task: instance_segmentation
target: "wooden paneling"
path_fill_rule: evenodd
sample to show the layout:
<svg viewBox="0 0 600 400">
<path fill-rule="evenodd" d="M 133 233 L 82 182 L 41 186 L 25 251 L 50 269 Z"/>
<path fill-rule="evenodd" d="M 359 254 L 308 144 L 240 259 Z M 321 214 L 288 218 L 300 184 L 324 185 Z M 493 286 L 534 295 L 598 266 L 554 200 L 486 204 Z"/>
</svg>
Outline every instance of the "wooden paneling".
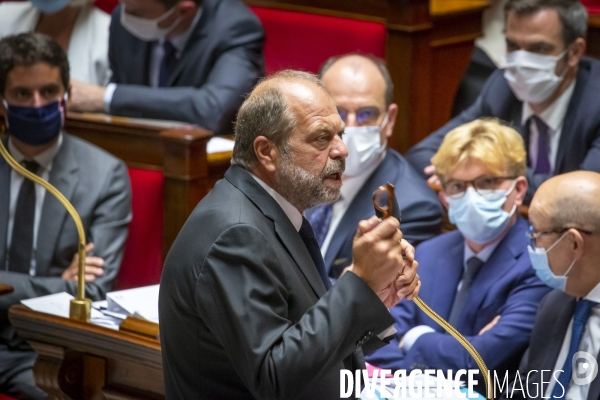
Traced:
<svg viewBox="0 0 600 400">
<path fill-rule="evenodd" d="M 380 22 L 387 28 L 386 61 L 395 86 L 393 99 L 400 107 L 394 134 L 390 140 L 390 147 L 403 152 L 449 120 L 455 92 L 470 59 L 475 37 L 481 34 L 481 22 L 482 12 L 489 3 L 485 0 L 430 0 L 392 0 L 244 0 L 247 4 Z"/>
<path fill-rule="evenodd" d="M 593 57 L 600 59 L 600 14 L 594 14 L 589 16 L 588 30 L 587 45 L 587 54 Z"/>
<path fill-rule="evenodd" d="M 0 283 L 0 295 L 13 292 L 14 290 L 14 288 L 13 287 L 9 285 L 3 284 Z"/>
</svg>

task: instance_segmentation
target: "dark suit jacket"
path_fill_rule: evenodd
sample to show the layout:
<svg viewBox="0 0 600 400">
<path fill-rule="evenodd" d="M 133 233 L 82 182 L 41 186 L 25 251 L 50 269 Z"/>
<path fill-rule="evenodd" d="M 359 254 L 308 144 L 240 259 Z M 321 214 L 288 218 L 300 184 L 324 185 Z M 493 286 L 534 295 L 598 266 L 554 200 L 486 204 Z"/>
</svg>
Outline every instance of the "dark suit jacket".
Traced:
<svg viewBox="0 0 600 400">
<path fill-rule="evenodd" d="M 401 213 L 401 230 L 405 239 L 414 245 L 431 238 L 440 233 L 442 218 L 442 209 L 438 198 L 435 194 L 401 155 L 392 149 L 387 149 L 385 158 L 364 184 L 355 197 L 338 225 L 330 243 L 324 258 L 326 267 L 331 277 L 335 278 L 339 277 L 344 268 L 352 263 L 352 243 L 359 221 L 369 218 L 375 214 L 372 197 L 374 191 L 380 186 L 389 182 L 393 183 L 395 187 L 395 193 Z M 315 210 L 305 212 L 308 216 Z"/>
<path fill-rule="evenodd" d="M 237 109 L 260 76 L 264 75 L 264 63 L 262 51 L 264 42 L 264 32 L 258 19 L 240 0 L 204 0 L 200 18 L 191 35 L 171 77 L 169 88 L 150 88 L 149 69 L 152 43 L 140 40 L 128 32 L 120 23 L 120 6 L 114 9 L 110 28 L 109 57 L 112 73 L 112 82 L 118 84 L 113 96 L 109 112 L 114 115 L 174 120 L 193 123 L 210 130 L 232 132 L 231 122 Z"/>
<path fill-rule="evenodd" d="M 463 311 L 455 328 L 469 340 L 482 356 L 489 369 L 504 374 L 505 370 L 516 371 L 521 357 L 527 346 L 533 326 L 535 313 L 540 301 L 549 290 L 536 276 L 531 264 L 527 250 L 526 234 L 529 224 L 520 216 L 479 272 L 471 288 Z M 397 331 L 396 338 L 387 346 L 372 354 L 366 361 L 383 368 L 398 369 L 428 368 L 448 370 L 477 369 L 475 361 L 456 339 L 447 333 L 412 302 L 402 302 L 391 309 Z M 419 263 L 419 274 L 422 284 L 419 295 L 432 309 L 445 319 L 449 318 L 457 288 L 463 272 L 464 240 L 459 231 L 452 231 L 425 242 L 417 247 L 415 258 Z M 408 330 L 419 325 L 428 325 L 437 331 L 420 336 L 408 352 L 398 347 L 399 341 Z M 479 337 L 477 333 L 498 315 L 502 315 L 494 327 Z"/>
<path fill-rule="evenodd" d="M 159 309 L 166 394 L 168 399 L 296 399 L 325 399 L 340 398 L 340 369 L 345 368 L 362 368 L 364 364 L 360 348 L 373 349 L 384 344 L 375 337 L 394 322 L 388 311 L 367 284 L 352 273 L 347 274 L 327 293 L 304 244 L 293 225 L 276 201 L 242 168 L 234 165 L 199 204 L 183 227 L 167 257 L 161 281 Z"/>
<path fill-rule="evenodd" d="M 102 300 L 111 288 L 121 263 L 131 215 L 131 192 L 128 174 L 124 163 L 98 148 L 77 138 L 63 133 L 63 143 L 53 162 L 49 180 L 73 205 L 81 217 L 88 242 L 95 242 L 93 254 L 105 260 L 104 275 L 86 285 L 86 296 L 95 300 Z M 0 340 L 9 341 L 14 340 L 14 331 L 8 326 L 7 313 L 9 307 L 25 299 L 66 291 L 72 295 L 76 294 L 76 282 L 67 282 L 61 278 L 61 274 L 70 264 L 77 251 L 79 240 L 75 224 L 66 210 L 52 194 L 46 192 L 39 224 L 36 258 L 36 277 L 4 270 L 8 250 L 6 246 L 9 209 L 11 168 L 0 156 L 0 282 L 14 286 L 14 292 L 0 296 Z"/>
<path fill-rule="evenodd" d="M 563 173 L 582 169 L 600 172 L 600 103 L 597 98 L 600 91 L 600 60 L 585 57 L 580 60 L 575 88 L 563 124 L 557 155 L 555 174 Z M 522 103 L 514 95 L 503 75 L 505 70 L 500 69 L 493 73 L 485 85 L 475 104 L 415 146 L 406 155 L 406 159 L 424 176 L 423 169 L 430 164 L 430 160 L 437 151 L 447 133 L 456 127 L 481 117 L 496 117 L 511 124 L 523 136 L 526 150 L 529 146 L 529 127 L 521 125 Z M 535 174 L 532 168 L 528 168 L 527 177 L 529 182 L 528 199 L 530 199 L 537 189 L 551 175 Z"/>
<path fill-rule="evenodd" d="M 575 311 L 576 299 L 561 291 L 555 290 L 545 296 L 541 303 L 537 312 L 531 337 L 530 346 L 523 358 L 519 370 L 524 389 L 528 389 L 531 396 L 538 392 L 537 398 L 541 398 L 546 393 L 548 381 L 552 379 L 552 372 L 547 371 L 553 371 L 569 325 Z M 600 400 L 600 375 L 592 381 L 588 395 L 587 400 Z M 509 391 L 503 394 L 502 399 L 523 398 L 518 390 L 512 391 L 513 384 L 509 384 Z M 545 370 L 544 375 L 544 381 L 542 382 L 541 370 Z M 600 353 L 594 356 L 600 360 Z M 518 382 L 515 387 L 519 388 Z"/>
</svg>

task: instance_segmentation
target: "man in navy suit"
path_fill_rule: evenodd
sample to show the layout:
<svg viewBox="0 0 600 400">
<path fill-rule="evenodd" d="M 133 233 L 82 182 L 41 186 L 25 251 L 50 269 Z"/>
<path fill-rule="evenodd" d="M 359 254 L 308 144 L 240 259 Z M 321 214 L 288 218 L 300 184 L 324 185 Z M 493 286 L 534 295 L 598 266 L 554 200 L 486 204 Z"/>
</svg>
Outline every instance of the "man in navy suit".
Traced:
<svg viewBox="0 0 600 400">
<path fill-rule="evenodd" d="M 536 317 L 529 348 L 521 363 L 520 372 L 520 382 L 516 382 L 515 388 L 523 387 L 526 391 L 513 390 L 511 383 L 503 398 L 540 398 L 559 398 L 596 400 L 600 398 L 600 377 L 594 375 L 593 369 L 597 370 L 597 361 L 600 357 L 600 273 L 598 266 L 600 248 L 600 211 L 597 204 L 600 193 L 600 174 L 587 171 L 577 171 L 548 179 L 538 190 L 532 201 L 529 214 L 532 224 L 530 249 L 533 266 L 541 280 L 554 289 L 541 302 Z"/>
<path fill-rule="evenodd" d="M 586 46 L 587 12 L 578 0 L 509 0 L 506 7 L 507 64 L 505 70 L 498 70 L 490 76 L 475 104 L 411 149 L 405 157 L 424 176 L 433 172 L 430 161 L 447 133 L 456 127 L 478 118 L 487 117 L 496 117 L 511 124 L 523 136 L 528 154 L 527 163 L 527 176 L 529 187 L 526 204 L 539 185 L 553 175 L 581 169 L 600 172 L 600 103 L 597 98 L 600 88 L 600 61 L 583 56 Z"/>
<path fill-rule="evenodd" d="M 346 164 L 340 198 L 336 203 L 324 205 L 308 211 L 307 216 L 313 227 L 323 255 L 329 276 L 335 279 L 339 277 L 344 268 L 352 263 L 352 246 L 354 226 L 361 220 L 372 217 L 375 213 L 371 194 L 380 186 L 389 182 L 394 184 L 401 214 L 401 225 L 404 236 L 411 244 L 415 245 L 440 233 L 442 209 L 435 194 L 399 153 L 387 147 L 387 140 L 392 134 L 397 115 L 398 106 L 392 102 L 393 85 L 388 71 L 383 61 L 375 58 L 358 55 L 346 55 L 329 59 L 323 66 L 320 72 L 323 82 L 328 88 L 336 104 L 338 111 L 346 126 L 343 138 L 349 153 Z"/>
<path fill-rule="evenodd" d="M 122 0 L 113 12 L 110 29 L 109 56 L 112 73 L 111 83 L 106 88 L 73 81 L 69 106 L 76 111 L 104 112 L 119 116 L 173 120 L 192 123 L 217 132 L 231 132 L 233 118 L 237 109 L 258 78 L 264 74 L 263 46 L 264 42 L 264 33 L 258 17 L 254 14 L 239 0 Z"/>
<path fill-rule="evenodd" d="M 449 322 L 474 345 L 490 369 L 503 376 L 505 371 L 516 371 L 522 355 L 528 344 L 538 303 L 549 290 L 536 276 L 527 253 L 527 238 L 528 224 L 520 215 L 519 208 L 527 190 L 525 152 L 522 139 L 516 131 L 493 120 L 477 120 L 451 131 L 432 160 L 443 188 L 439 195 L 448 210 L 449 220 L 459 228 L 422 243 L 416 248 L 415 259 L 419 261 L 422 284 L 420 296 L 432 309 Z M 404 302 L 391 309 L 397 333 L 389 345 L 372 354 L 367 361 L 381 368 L 413 370 L 430 368 L 447 370 L 477 369 L 475 361 L 461 345 L 411 302 Z M 479 384 L 484 381 L 479 375 Z"/>
</svg>

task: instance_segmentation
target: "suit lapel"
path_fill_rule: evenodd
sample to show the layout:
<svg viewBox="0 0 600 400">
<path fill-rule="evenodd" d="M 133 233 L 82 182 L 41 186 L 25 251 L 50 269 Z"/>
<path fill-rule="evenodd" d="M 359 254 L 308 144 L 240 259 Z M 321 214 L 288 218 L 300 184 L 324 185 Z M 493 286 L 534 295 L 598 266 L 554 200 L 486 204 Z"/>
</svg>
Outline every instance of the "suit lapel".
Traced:
<svg viewBox="0 0 600 400">
<path fill-rule="evenodd" d="M 590 400 L 596 400 L 600 399 L 600 377 L 596 376 L 596 378 L 591 382 L 590 386 L 587 399 Z M 600 360 L 600 353 L 596 356 L 596 360 Z"/>
<path fill-rule="evenodd" d="M 7 250 L 6 246 L 9 214 L 10 194 L 10 180 L 11 168 L 2 158 L 0 161 L 0 270 L 4 270 L 6 265 Z M 2 140 L 6 147 L 7 140 L 7 136 L 6 135 Z"/>
<path fill-rule="evenodd" d="M 193 57 L 197 57 L 198 51 L 191 51 L 195 49 L 203 49 L 201 42 L 208 33 L 209 23 L 211 21 L 211 17 L 213 13 L 213 7 L 210 7 L 206 1 L 203 10 L 202 8 L 202 13 L 193 31 L 185 45 L 184 49 L 180 58 L 178 59 L 172 74 L 169 80 L 169 86 L 174 86 L 186 66 L 188 67 L 193 64 L 194 68 L 199 68 L 196 62 L 191 62 Z"/>
<path fill-rule="evenodd" d="M 247 171 L 236 165 L 232 165 L 225 174 L 226 179 L 248 197 L 265 216 L 274 222 L 275 230 L 280 239 L 282 244 L 293 259 L 315 293 L 318 297 L 322 297 L 326 291 L 322 281 L 307 249 L 295 228 L 285 213 L 273 197 L 262 188 Z"/>
<path fill-rule="evenodd" d="M 455 234 L 456 238 L 450 245 L 444 257 L 440 257 L 435 269 L 434 278 L 432 282 L 427 284 L 429 287 L 427 291 L 428 295 L 426 299 L 427 303 L 445 319 L 449 318 L 455 296 L 456 296 L 457 288 L 463 273 L 464 245 L 464 239 L 457 231 L 449 234 Z M 425 318 L 434 329 L 441 329 L 431 318 Z"/>
<path fill-rule="evenodd" d="M 475 321 L 474 314 L 481 308 L 481 304 L 486 297 L 490 287 L 500 280 L 507 270 L 510 270 L 515 264 L 517 259 L 525 250 L 523 243 L 524 232 L 526 232 L 527 221 L 519 217 L 506 235 L 501 241 L 475 278 L 473 285 L 478 290 L 471 290 L 469 294 L 459 320 L 459 325 L 463 327 L 461 331 L 467 334 L 475 334 L 478 332 L 469 332 L 474 329 L 473 322 Z M 465 329 L 467 321 L 471 321 L 470 329 Z"/>
<path fill-rule="evenodd" d="M 62 230 L 63 225 L 68 213 L 62 204 L 50 193 L 46 192 L 42 209 L 42 213 L 38 229 L 36 260 L 37 269 L 36 274 L 40 276 L 44 276 L 48 268 L 50 267 L 58 239 Z M 70 145 L 70 140 L 67 135 L 63 135 L 63 142 L 60 150 L 55 156 L 49 178 L 49 182 L 70 201 L 72 201 L 73 192 L 78 182 L 78 173 L 79 169 Z"/>
<path fill-rule="evenodd" d="M 390 175 L 390 171 L 398 170 L 390 163 L 394 160 L 390 157 L 390 152 L 387 152 L 386 156 L 382 162 L 365 182 L 352 201 L 339 223 L 327 249 L 324 260 L 328 273 L 338 258 L 339 253 L 345 243 L 354 237 L 358 224 L 361 220 L 368 219 L 375 214 L 372 198 L 373 192 L 380 186 L 387 183 L 397 181 L 396 177 Z M 394 216 L 399 217 L 399 210 L 395 210 Z M 348 266 L 352 260 L 348 260 Z"/>
</svg>

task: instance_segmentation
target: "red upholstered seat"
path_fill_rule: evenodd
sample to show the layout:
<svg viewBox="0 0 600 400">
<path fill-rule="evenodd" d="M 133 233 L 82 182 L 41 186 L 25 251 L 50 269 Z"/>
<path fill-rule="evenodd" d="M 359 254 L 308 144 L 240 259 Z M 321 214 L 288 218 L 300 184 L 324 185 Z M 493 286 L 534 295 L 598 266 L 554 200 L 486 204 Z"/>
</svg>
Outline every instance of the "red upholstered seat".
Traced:
<svg viewBox="0 0 600 400">
<path fill-rule="evenodd" d="M 17 400 L 11 397 L 0 393 L 0 400 Z"/>
<path fill-rule="evenodd" d="M 113 10 L 116 6 L 118 4 L 118 0 L 96 0 L 94 3 L 97 7 L 110 14 L 111 14 Z"/>
<path fill-rule="evenodd" d="M 116 289 L 122 289 L 150 285 L 159 283 L 162 270 L 163 206 L 163 199 L 164 181 L 162 172 L 157 171 L 128 168 L 132 187 L 132 209 L 133 217 L 131 222 L 123 260 L 117 280 Z"/>
<path fill-rule="evenodd" d="M 385 54 L 386 30 L 384 25 L 379 23 L 291 11 L 260 7 L 249 7 L 257 14 L 263 25 L 266 33 L 265 56 L 267 70 L 268 74 L 287 68 L 299 69 L 311 72 L 317 72 L 322 63 L 332 56 L 353 52 L 358 52 L 384 58 Z"/>
<path fill-rule="evenodd" d="M 589 14 L 596 14 L 600 13 L 600 0 L 581 0 L 582 4 L 587 8 Z"/>
</svg>

